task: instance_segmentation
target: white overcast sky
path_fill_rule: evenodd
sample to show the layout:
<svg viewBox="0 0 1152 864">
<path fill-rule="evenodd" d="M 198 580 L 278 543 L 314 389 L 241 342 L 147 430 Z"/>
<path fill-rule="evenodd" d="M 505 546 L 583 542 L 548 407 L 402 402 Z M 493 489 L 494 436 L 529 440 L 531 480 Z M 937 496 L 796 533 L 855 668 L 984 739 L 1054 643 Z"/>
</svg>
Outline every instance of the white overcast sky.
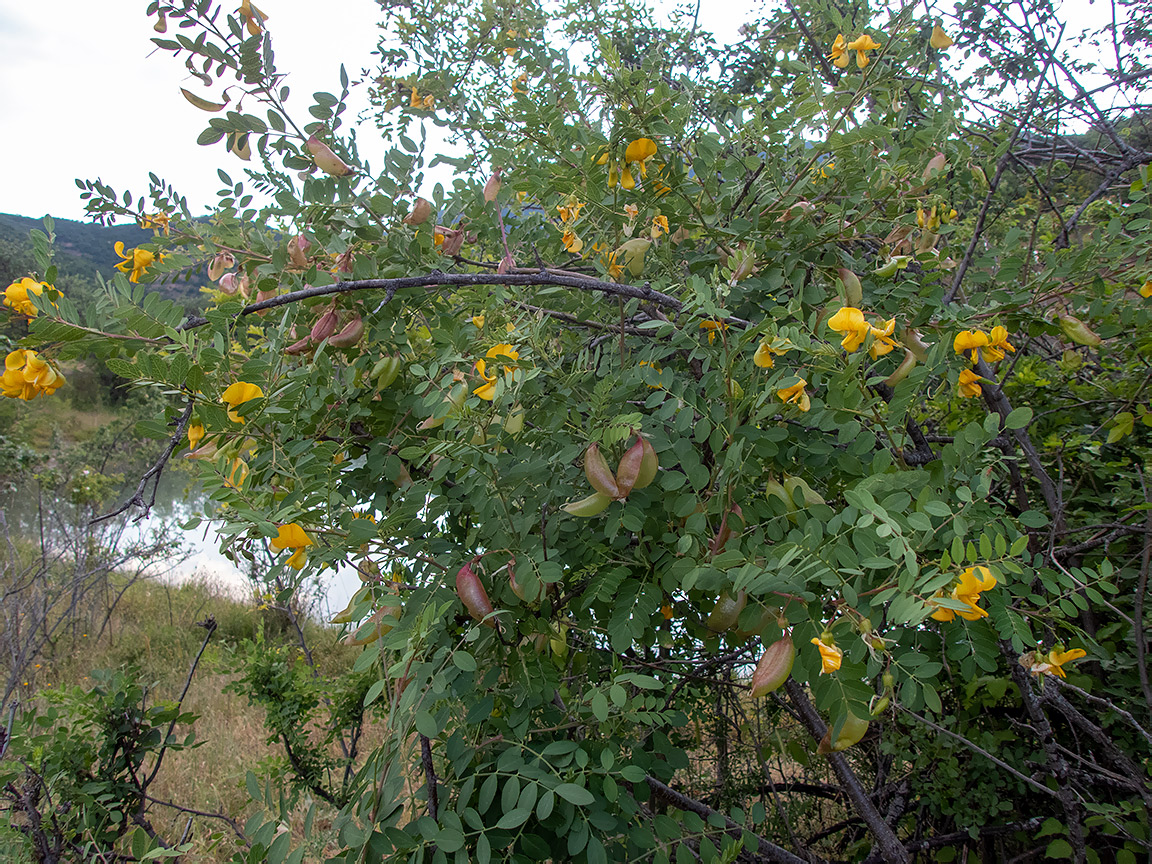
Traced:
<svg viewBox="0 0 1152 864">
<path fill-rule="evenodd" d="M 195 216 L 205 212 L 220 185 L 215 170 L 219 166 L 242 178 L 241 162 L 223 152 L 223 144 L 202 148 L 194 142 L 211 116 L 184 102 L 177 89 L 182 86 L 206 96 L 212 95 L 168 53 L 153 49 L 153 20 L 144 17 L 145 0 L 54 0 L 50 3 L 0 0 L 0 200 L 0 212 L 36 217 L 85 218 L 74 178 L 101 179 L 118 191 L 146 192 L 150 170 L 172 184 L 186 197 Z M 381 13 L 375 0 L 260 0 L 260 8 L 269 15 L 279 69 L 288 71 L 295 113 L 303 115 L 314 91 L 338 92 L 341 61 L 355 81 L 365 67 L 372 69 Z M 714 31 L 722 42 L 740 38 L 733 32 L 749 9 L 746 0 L 714 0 L 702 4 L 701 26 Z M 359 141 L 363 153 L 376 165 L 386 147 L 364 130 Z M 1061 12 L 1072 12 L 1073 25 L 1090 17 L 1091 0 L 1066 0 Z M 351 103 L 352 115 L 365 105 L 362 87 Z"/>
</svg>

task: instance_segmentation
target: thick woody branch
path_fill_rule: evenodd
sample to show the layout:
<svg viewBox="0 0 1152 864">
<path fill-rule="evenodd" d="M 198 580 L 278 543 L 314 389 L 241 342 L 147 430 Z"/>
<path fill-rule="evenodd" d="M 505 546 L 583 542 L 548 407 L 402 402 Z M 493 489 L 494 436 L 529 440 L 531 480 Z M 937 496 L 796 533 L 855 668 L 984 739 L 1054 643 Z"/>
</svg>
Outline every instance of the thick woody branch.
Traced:
<svg viewBox="0 0 1152 864">
<path fill-rule="evenodd" d="M 695 813 L 705 820 L 712 821 L 718 818 L 732 836 L 740 836 L 745 833 L 751 833 L 727 817 L 704 804 L 679 792 L 649 775 L 644 778 L 652 793 L 680 810 Z M 807 864 L 806 860 L 795 855 L 783 848 L 757 835 L 753 835 L 757 841 L 759 854 L 752 856 L 752 860 L 774 862 L 781 864 Z"/>
<path fill-rule="evenodd" d="M 834 752 L 828 755 L 829 761 L 857 814 L 862 818 L 875 839 L 880 860 L 907 864 L 911 859 L 892 829 L 885 821 L 842 753 Z M 822 719 L 808 698 L 800 684 L 790 679 L 785 683 L 785 688 L 803 723 L 813 737 L 818 740 L 823 737 L 827 729 Z"/>
</svg>

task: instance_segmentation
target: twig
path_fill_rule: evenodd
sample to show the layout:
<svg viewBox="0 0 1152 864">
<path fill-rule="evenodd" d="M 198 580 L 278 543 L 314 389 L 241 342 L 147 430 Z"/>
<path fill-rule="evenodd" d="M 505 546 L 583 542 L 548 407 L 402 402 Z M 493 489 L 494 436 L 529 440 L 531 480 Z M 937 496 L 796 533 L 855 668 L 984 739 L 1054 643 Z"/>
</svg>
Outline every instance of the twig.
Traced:
<svg viewBox="0 0 1152 864">
<path fill-rule="evenodd" d="M 199 810 L 170 802 L 145 794 L 147 800 L 155 804 L 193 815 L 216 819 L 225 822 L 246 846 L 251 847 L 251 843 L 234 820 L 220 813 Z"/>
<path fill-rule="evenodd" d="M 197 622 L 197 626 L 204 627 L 207 631 L 203 642 L 191 665 L 183 688 L 176 704 L 176 714 L 170 722 L 153 768 L 148 776 L 140 786 L 142 792 L 146 791 L 158 773 L 179 715 L 179 710 L 187 694 L 199 662 L 217 626 L 214 616 L 209 615 L 204 621 Z"/>
<path fill-rule="evenodd" d="M 960 742 L 970 749 L 988 759 L 1037 791 L 1050 796 L 1056 797 L 1056 792 L 1019 771 L 966 738 L 941 726 L 900 705 L 896 705 L 899 710 L 921 723 Z"/>
<path fill-rule="evenodd" d="M 1146 741 L 1152 748 L 1152 734 L 1141 725 L 1132 714 L 1107 700 L 1092 694 L 1072 684 L 1066 680 L 1055 677 L 1051 679 L 1061 687 L 1076 693 L 1090 703 L 1097 705 L 1113 712 L 1128 722 Z"/>
<path fill-rule="evenodd" d="M 721 813 L 694 799 L 690 798 L 647 774 L 645 780 L 653 794 L 658 796 L 679 809 L 688 812 L 692 812 L 710 822 L 718 818 L 731 834 L 738 832 L 742 835 L 751 833 Z M 753 834 L 758 843 L 758 851 L 764 854 L 755 856 L 757 860 L 764 860 L 781 864 L 808 864 L 805 860 L 766 839 Z"/>
<path fill-rule="evenodd" d="M 189 424 L 194 406 L 194 397 L 190 396 L 186 407 L 178 422 L 177 428 L 160 457 L 152 467 L 141 477 L 135 492 L 122 506 L 111 512 L 94 518 L 89 522 L 89 526 L 114 518 L 134 506 L 142 508 L 142 512 L 132 521 L 138 521 L 148 516 L 155 503 L 162 472 L 185 433 Z M 150 480 L 154 481 L 152 491 L 147 504 L 144 499 L 144 492 Z"/>
</svg>

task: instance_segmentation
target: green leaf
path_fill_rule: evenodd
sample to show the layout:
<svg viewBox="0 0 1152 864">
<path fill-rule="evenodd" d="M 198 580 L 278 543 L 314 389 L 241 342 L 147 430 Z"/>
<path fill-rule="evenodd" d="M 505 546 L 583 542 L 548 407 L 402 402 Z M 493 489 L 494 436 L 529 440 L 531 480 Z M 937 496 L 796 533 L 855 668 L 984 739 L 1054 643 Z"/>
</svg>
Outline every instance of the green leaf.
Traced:
<svg viewBox="0 0 1152 864">
<path fill-rule="evenodd" d="M 587 806 L 591 804 L 595 801 L 594 795 L 589 791 L 583 787 L 572 783 L 561 783 L 553 790 L 555 794 L 563 798 L 576 806 Z"/>
<path fill-rule="evenodd" d="M 1008 414 L 1004 422 L 1005 428 L 1013 430 L 1022 429 L 1028 426 L 1031 421 L 1033 416 L 1033 411 L 1031 407 L 1023 406 L 1015 409 Z"/>
</svg>

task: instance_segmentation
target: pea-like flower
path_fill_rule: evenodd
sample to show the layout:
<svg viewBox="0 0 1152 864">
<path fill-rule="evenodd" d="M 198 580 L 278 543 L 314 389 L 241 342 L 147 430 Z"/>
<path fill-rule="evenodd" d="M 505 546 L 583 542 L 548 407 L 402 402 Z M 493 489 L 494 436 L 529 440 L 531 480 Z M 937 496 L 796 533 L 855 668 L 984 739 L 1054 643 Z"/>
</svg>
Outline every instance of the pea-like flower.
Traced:
<svg viewBox="0 0 1152 864">
<path fill-rule="evenodd" d="M 138 219 L 140 227 L 145 230 L 152 229 L 158 236 L 161 232 L 165 235 L 170 235 L 170 216 L 162 212 L 152 214 L 142 214 Z"/>
<path fill-rule="evenodd" d="M 652 239 L 657 239 L 663 234 L 670 233 L 670 227 L 667 217 L 663 215 L 653 216 L 651 232 Z"/>
<path fill-rule="evenodd" d="M 715 340 L 717 333 L 726 330 L 728 326 L 725 321 L 717 320 L 706 320 L 699 323 L 699 328 L 707 332 L 709 344 L 713 344 Z"/>
<path fill-rule="evenodd" d="M 657 152 L 657 144 L 651 139 L 642 137 L 631 142 L 627 147 L 625 153 L 625 172 L 629 172 L 629 167 L 633 164 L 638 164 L 641 177 L 646 177 L 647 163 Z M 625 183 L 622 176 L 621 185 L 627 188 L 633 188 Z"/>
<path fill-rule="evenodd" d="M 829 328 L 837 332 L 845 334 L 841 344 L 846 351 L 851 353 L 857 350 L 864 342 L 872 329 L 865 320 L 862 310 L 851 307 L 843 307 L 829 319 L 828 324 Z"/>
<path fill-rule="evenodd" d="M 990 363 L 998 362 L 1004 358 L 1006 352 L 1015 352 L 1016 348 L 1008 342 L 1008 332 L 1005 327 L 997 325 L 993 327 L 990 333 L 987 347 L 980 350 L 986 361 Z"/>
<path fill-rule="evenodd" d="M 815 637 L 810 640 L 812 644 L 816 645 L 819 651 L 821 660 L 821 674 L 829 674 L 837 670 L 841 667 L 843 651 L 832 642 L 831 636 L 827 634 L 820 638 Z"/>
<path fill-rule="evenodd" d="M 892 337 L 895 329 L 895 318 L 886 320 L 881 328 L 870 326 L 870 332 L 873 337 L 873 342 L 869 349 L 870 356 L 874 359 L 887 354 L 895 349 L 896 343 Z"/>
<path fill-rule="evenodd" d="M 116 269 L 130 274 L 129 279 L 131 283 L 138 283 L 140 278 L 157 260 L 154 253 L 138 247 L 132 250 L 131 254 L 125 253 L 123 241 L 116 241 L 114 248 L 116 253 L 120 258 L 125 259 L 115 265 Z"/>
<path fill-rule="evenodd" d="M 979 382 L 982 380 L 980 376 L 971 370 L 966 369 L 961 371 L 958 381 L 958 388 L 962 397 L 968 398 L 980 396 L 982 392 L 981 386 Z"/>
<path fill-rule="evenodd" d="M 1062 667 L 1066 663 L 1077 660 L 1088 654 L 1084 649 L 1077 648 L 1065 651 L 1055 647 L 1046 654 L 1039 651 L 1030 652 L 1020 657 L 1020 662 L 1034 675 L 1047 675 L 1055 677 L 1066 678 L 1066 673 Z"/>
<path fill-rule="evenodd" d="M 0 379 L 0 391 L 6 397 L 29 401 L 40 395 L 50 395 L 66 382 L 64 377 L 53 364 L 45 360 L 33 350 L 25 349 L 16 349 L 6 356 L 3 375 Z"/>
<path fill-rule="evenodd" d="M 1140 295 L 1145 298 L 1152 297 L 1152 277 L 1149 277 L 1139 290 Z"/>
<path fill-rule="evenodd" d="M 265 396 L 263 390 L 257 385 L 241 381 L 238 381 L 229 386 L 221 396 L 221 400 L 230 407 L 228 414 L 229 418 L 235 422 L 244 423 L 244 419 L 236 409 L 241 405 L 251 400 Z"/>
<path fill-rule="evenodd" d="M 842 33 L 838 33 L 831 48 L 831 52 L 829 57 L 837 67 L 842 69 L 848 66 L 849 59 L 849 53 L 846 45 L 846 41 Z"/>
<path fill-rule="evenodd" d="M 863 34 L 845 46 L 847 50 L 855 50 L 857 55 L 856 58 L 857 66 L 861 69 L 865 68 L 870 61 L 866 54 L 867 51 L 878 49 L 881 45 L 876 42 L 867 34 Z"/>
<path fill-rule="evenodd" d="M 929 599 L 928 605 L 938 607 L 930 614 L 933 619 L 945 622 L 952 621 L 957 615 L 966 620 L 975 621 L 988 615 L 987 611 L 978 605 L 981 593 L 993 589 L 997 583 L 996 578 L 986 566 L 969 567 L 961 573 L 957 584 L 952 590 L 950 598 L 965 604 L 968 608 L 964 610 L 956 610 L 937 606 L 934 600 L 944 597 L 943 589 Z"/>
<path fill-rule="evenodd" d="M 569 253 L 577 254 L 583 249 L 584 245 L 583 241 L 571 228 L 564 230 L 562 237 L 562 244 Z"/>
<path fill-rule="evenodd" d="M 253 5 L 250 0 L 242 0 L 239 10 L 239 14 L 241 18 L 245 23 L 250 36 L 257 36 L 262 32 L 264 22 L 269 16 Z"/>
<path fill-rule="evenodd" d="M 485 359 L 477 360 L 475 366 L 476 371 L 483 381 L 481 385 L 473 390 L 474 395 L 487 401 L 493 401 L 495 397 L 495 391 L 497 376 L 488 372 L 487 360 L 498 357 L 503 357 L 514 361 L 519 359 L 519 354 L 510 343 L 501 343 L 493 346 L 486 353 Z M 514 368 L 506 365 L 502 368 L 506 374 L 511 374 Z"/>
<path fill-rule="evenodd" d="M 285 549 L 294 549 L 293 553 L 287 560 L 287 564 L 295 569 L 300 570 L 305 565 L 308 546 L 315 545 L 313 541 L 298 523 L 294 522 L 279 526 L 277 537 L 270 540 L 270 547 L 275 552 L 279 552 Z"/>
<path fill-rule="evenodd" d="M 188 427 L 187 434 L 189 442 L 189 451 L 195 451 L 205 434 L 205 427 L 200 423 L 193 423 Z"/>
<path fill-rule="evenodd" d="M 944 50 L 951 46 L 954 42 L 939 25 L 934 25 L 930 40 L 931 47 L 937 50 Z"/>
<path fill-rule="evenodd" d="M 806 412 L 810 410 L 810 399 L 805 390 L 807 383 L 805 379 L 800 378 L 797 383 L 789 387 L 781 388 L 777 390 L 777 396 L 785 403 L 795 404 L 802 412 Z"/>
<path fill-rule="evenodd" d="M 988 335 L 979 330 L 969 331 L 965 330 L 960 332 L 954 339 L 954 351 L 958 354 L 969 353 L 972 363 L 978 362 L 979 356 L 979 349 L 983 348 L 989 344 Z"/>
<path fill-rule="evenodd" d="M 754 355 L 753 359 L 754 365 L 760 368 L 769 369 L 774 368 L 774 356 L 780 356 L 786 353 L 791 346 L 783 347 L 776 347 L 767 341 L 762 341 L 759 345 Z"/>
<path fill-rule="evenodd" d="M 29 277 L 11 283 L 5 290 L 3 303 L 18 313 L 33 318 L 37 316 L 37 310 L 30 299 L 30 295 L 38 297 L 42 295 L 44 289 L 54 287 L 45 282 L 38 282 Z"/>
</svg>

